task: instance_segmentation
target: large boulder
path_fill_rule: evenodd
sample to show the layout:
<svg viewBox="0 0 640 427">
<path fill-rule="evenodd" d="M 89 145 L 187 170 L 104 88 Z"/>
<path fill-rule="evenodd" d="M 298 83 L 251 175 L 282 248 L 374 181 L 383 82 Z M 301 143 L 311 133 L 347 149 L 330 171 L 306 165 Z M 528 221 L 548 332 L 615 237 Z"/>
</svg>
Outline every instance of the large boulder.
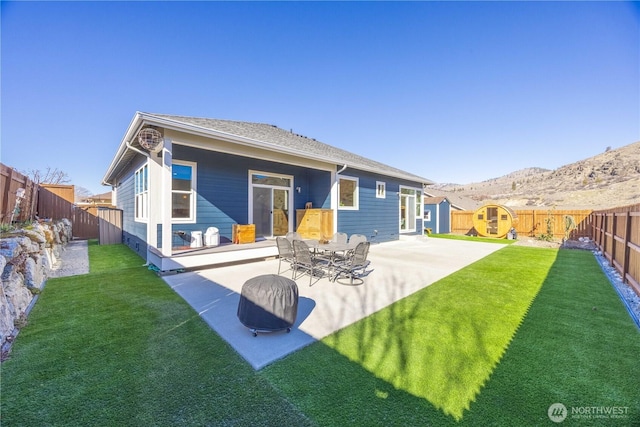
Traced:
<svg viewBox="0 0 640 427">
<path fill-rule="evenodd" d="M 14 316 L 10 309 L 9 304 L 4 291 L 4 286 L 0 286 L 0 343 L 4 343 L 7 339 L 12 333 L 14 328 Z M 6 258 L 0 255 L 0 271 L 4 271 L 6 264 Z"/>
<path fill-rule="evenodd" d="M 24 228 L 3 233 L 0 243 L 0 345 L 4 345 L 14 333 L 16 326 L 16 321 L 27 314 L 26 312 L 34 297 L 42 287 L 46 279 L 57 265 L 60 248 L 72 239 L 71 221 L 65 219 L 60 221 L 45 223 L 35 223 Z"/>
</svg>

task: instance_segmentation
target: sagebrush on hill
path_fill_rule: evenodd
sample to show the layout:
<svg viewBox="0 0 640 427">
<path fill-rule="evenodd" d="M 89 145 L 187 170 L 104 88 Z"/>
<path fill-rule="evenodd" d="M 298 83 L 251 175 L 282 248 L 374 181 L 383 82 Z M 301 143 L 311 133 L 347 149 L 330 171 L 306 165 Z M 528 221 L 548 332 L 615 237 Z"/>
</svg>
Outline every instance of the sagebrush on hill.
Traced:
<svg viewBox="0 0 640 427">
<path fill-rule="evenodd" d="M 609 149 L 603 153 L 553 170 L 538 168 L 529 168 L 517 171 L 504 176 L 477 183 L 463 185 L 453 184 L 439 184 L 429 188 L 444 195 L 448 193 L 469 198 L 476 202 L 492 202 L 513 207 L 532 208 L 538 207 L 545 208 L 554 207 L 560 209 L 603 209 L 640 203 L 640 141 L 617 149 Z"/>
</svg>

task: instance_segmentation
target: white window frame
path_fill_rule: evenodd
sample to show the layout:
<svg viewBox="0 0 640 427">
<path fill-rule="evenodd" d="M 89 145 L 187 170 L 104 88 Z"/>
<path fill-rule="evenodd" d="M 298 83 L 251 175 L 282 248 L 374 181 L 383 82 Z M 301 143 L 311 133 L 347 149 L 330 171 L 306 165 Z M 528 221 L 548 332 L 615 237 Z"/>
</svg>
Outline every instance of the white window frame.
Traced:
<svg viewBox="0 0 640 427">
<path fill-rule="evenodd" d="M 355 177 L 339 175 L 338 178 L 338 210 L 359 210 L 359 178 Z M 344 206 L 340 204 L 341 184 L 343 180 L 355 181 L 355 187 L 353 197 L 353 206 Z"/>
<path fill-rule="evenodd" d="M 193 162 L 178 160 L 173 160 L 171 165 L 178 165 L 191 167 L 192 172 L 191 175 L 191 187 L 189 191 L 175 190 L 171 189 L 171 201 L 172 223 L 178 224 L 191 223 L 195 223 L 197 215 L 196 210 L 197 181 L 197 163 Z M 173 194 L 188 194 L 190 197 L 190 215 L 186 218 L 173 218 Z"/>
<path fill-rule="evenodd" d="M 149 184 L 149 171 L 148 164 L 145 164 L 135 171 L 134 176 L 134 222 L 148 222 Z"/>
<path fill-rule="evenodd" d="M 431 210 L 425 210 L 424 213 L 424 221 L 430 222 L 431 220 Z"/>
<path fill-rule="evenodd" d="M 386 197 L 386 183 L 382 181 L 376 181 L 376 198 L 380 198 L 385 199 Z"/>
</svg>

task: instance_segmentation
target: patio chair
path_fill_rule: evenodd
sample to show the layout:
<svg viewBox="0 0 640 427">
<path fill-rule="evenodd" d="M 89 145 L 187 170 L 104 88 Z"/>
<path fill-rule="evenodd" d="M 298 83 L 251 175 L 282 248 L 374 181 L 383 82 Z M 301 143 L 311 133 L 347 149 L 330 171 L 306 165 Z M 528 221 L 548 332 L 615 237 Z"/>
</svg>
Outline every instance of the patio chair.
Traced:
<svg viewBox="0 0 640 427">
<path fill-rule="evenodd" d="M 294 240 L 301 240 L 302 238 L 298 232 L 288 232 L 286 235 L 286 239 L 287 239 L 291 242 Z"/>
<path fill-rule="evenodd" d="M 349 237 L 349 243 L 352 243 L 356 245 L 361 242 L 365 242 L 368 240 L 366 236 L 361 234 L 354 234 Z"/>
<path fill-rule="evenodd" d="M 298 272 L 302 271 L 303 274 L 308 273 L 310 277 L 309 286 L 312 285 L 313 278 L 315 275 L 319 279 L 325 276 L 325 271 L 330 265 L 329 261 L 319 256 L 313 256 L 307 243 L 301 240 L 294 240 L 293 244 L 295 261 L 293 266 L 294 272 L 293 276 L 294 280 L 298 277 Z"/>
<path fill-rule="evenodd" d="M 283 262 L 289 263 L 289 267 L 292 271 L 292 278 L 294 274 L 294 267 L 295 261 L 294 250 L 291 242 L 287 238 L 279 236 L 280 237 L 276 237 L 276 241 L 279 255 L 278 276 L 281 272 L 281 266 Z M 287 269 L 283 271 L 288 271 Z"/>
<path fill-rule="evenodd" d="M 348 239 L 348 235 L 345 233 L 339 232 L 335 232 L 331 240 L 332 242 L 343 243 L 347 243 Z"/>
<path fill-rule="evenodd" d="M 333 266 L 334 270 L 332 280 L 342 284 L 357 285 L 364 283 L 363 277 L 367 276 L 372 270 L 367 271 L 367 267 L 370 265 L 370 261 L 367 259 L 370 245 L 370 242 L 359 242 L 352 254 L 342 262 L 335 262 Z M 348 283 L 345 283 L 345 279 L 348 279 Z"/>
</svg>

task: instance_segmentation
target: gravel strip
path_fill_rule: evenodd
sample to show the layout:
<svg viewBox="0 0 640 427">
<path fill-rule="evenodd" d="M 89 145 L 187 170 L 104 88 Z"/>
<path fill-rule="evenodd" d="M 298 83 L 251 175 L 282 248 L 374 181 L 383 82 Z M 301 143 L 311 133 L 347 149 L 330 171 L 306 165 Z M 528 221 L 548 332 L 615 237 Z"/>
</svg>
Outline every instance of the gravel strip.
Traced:
<svg viewBox="0 0 640 427">
<path fill-rule="evenodd" d="M 85 240 L 74 240 L 67 243 L 60 252 L 60 258 L 50 273 L 50 277 L 65 277 L 84 274 L 89 274 L 88 242 Z"/>
<path fill-rule="evenodd" d="M 621 276 L 615 268 L 611 266 L 607 259 L 603 255 L 601 251 L 594 251 L 595 258 L 596 258 L 605 274 L 609 279 L 611 283 L 625 305 L 630 315 L 639 329 L 640 327 L 640 296 L 637 295 L 630 286 L 624 284 Z"/>
</svg>

